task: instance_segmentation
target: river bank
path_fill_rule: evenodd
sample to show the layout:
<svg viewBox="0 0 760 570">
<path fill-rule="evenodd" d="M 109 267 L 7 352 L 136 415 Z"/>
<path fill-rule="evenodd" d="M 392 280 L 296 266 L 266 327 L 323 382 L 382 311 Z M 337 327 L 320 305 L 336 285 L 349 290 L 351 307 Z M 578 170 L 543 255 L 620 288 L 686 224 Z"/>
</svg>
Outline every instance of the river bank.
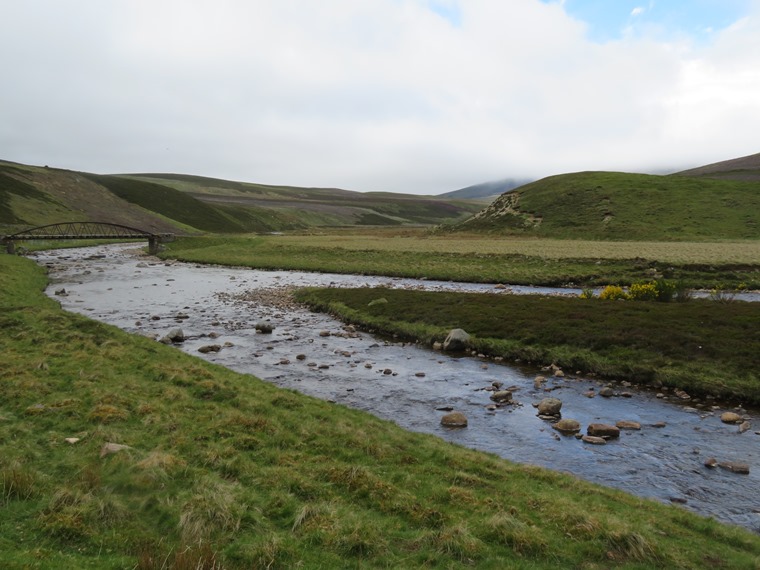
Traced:
<svg viewBox="0 0 760 570">
<path fill-rule="evenodd" d="M 758 520 L 753 490 L 757 484 L 757 469 L 746 476 L 706 468 L 703 462 L 712 457 L 757 465 L 757 446 L 754 432 L 739 434 L 736 427 L 721 423 L 720 416 L 727 408 L 658 399 L 655 392 L 621 387 L 618 392 L 631 391 L 631 398 L 588 398 L 588 391 L 600 391 L 605 383 L 590 377 L 550 377 L 546 384 L 537 387 L 533 380 L 542 372 L 535 367 L 504 366 L 475 358 L 452 358 L 413 344 L 377 339 L 350 329 L 329 317 L 273 301 L 283 298 L 277 291 L 296 285 L 348 286 L 425 287 L 431 283 L 352 276 L 288 272 L 268 272 L 150 261 L 119 254 L 94 259 L 68 252 L 51 258 L 52 291 L 66 289 L 66 296 L 58 296 L 65 307 L 119 326 L 128 331 L 160 338 L 179 325 L 184 334 L 183 350 L 241 372 L 252 374 L 280 386 L 377 414 L 408 429 L 429 433 L 510 459 L 570 472 L 595 482 L 615 486 L 666 502 L 673 501 L 725 521 L 757 528 Z M 583 423 L 634 421 L 644 427 L 600 448 L 592 448 L 571 438 L 558 437 L 548 422 L 537 417 L 533 405 L 549 394 L 563 401 L 563 414 Z M 440 425 L 444 407 L 466 412 L 470 425 L 464 430 L 449 430 Z M 492 383 L 514 388 L 514 405 L 489 409 Z M 754 412 L 743 410 L 751 422 L 757 422 Z M 271 333 L 261 333 L 263 323 L 273 328 Z M 219 346 L 202 355 L 200 348 Z"/>
</svg>

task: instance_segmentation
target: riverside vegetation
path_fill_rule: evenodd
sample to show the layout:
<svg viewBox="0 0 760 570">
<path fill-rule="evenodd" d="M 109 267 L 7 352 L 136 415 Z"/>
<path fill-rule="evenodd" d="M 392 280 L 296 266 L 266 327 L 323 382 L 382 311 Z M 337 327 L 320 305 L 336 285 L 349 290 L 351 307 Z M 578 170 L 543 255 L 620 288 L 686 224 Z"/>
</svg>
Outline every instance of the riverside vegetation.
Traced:
<svg viewBox="0 0 760 570">
<path fill-rule="evenodd" d="M 222 236 L 186 237 L 169 244 L 162 256 L 192 262 L 245 266 L 263 269 L 284 269 L 379 275 L 446 280 L 523 285 L 572 286 L 582 287 L 614 284 L 627 285 L 661 276 L 692 288 L 739 288 L 760 289 L 760 241 L 663 243 L 659 242 L 611 242 L 501 238 L 474 236 L 433 236 L 425 232 L 408 230 L 399 234 L 356 232 L 298 236 Z"/>
<path fill-rule="evenodd" d="M 760 306 L 756 303 L 718 303 L 695 299 L 686 303 L 634 302 L 608 303 L 611 293 L 619 290 L 619 299 L 629 296 L 619 285 L 606 287 L 599 298 L 578 298 L 436 293 L 409 291 L 328 290 L 301 294 L 300 299 L 315 308 L 378 331 L 428 343 L 443 339 L 451 328 L 465 328 L 473 337 L 478 352 L 540 364 L 552 363 L 607 378 L 665 385 L 749 403 L 760 403 L 760 382 L 756 356 L 760 351 Z M 164 256 L 189 261 L 272 269 L 292 269 L 530 285 L 573 285 L 587 287 L 613 283 L 627 285 L 641 299 L 650 288 L 655 299 L 659 287 L 667 287 L 670 295 L 687 299 L 689 286 L 713 289 L 718 297 L 734 288 L 760 288 L 760 242 L 712 243 L 643 243 L 469 238 L 456 240 L 407 234 L 401 235 L 351 233 L 316 236 L 203 237 L 182 239 L 168 245 Z M 626 259 L 631 251 L 646 251 L 650 258 Z M 368 306 L 369 301 L 383 296 L 393 303 Z"/>
<path fill-rule="evenodd" d="M 534 568 L 756 568 L 760 562 L 760 538 L 744 529 L 727 526 L 683 510 L 587 483 L 568 475 L 510 462 L 443 442 L 435 437 L 410 433 L 370 415 L 300 395 L 214 365 L 142 337 L 61 310 L 41 292 L 46 283 L 43 270 L 27 259 L 0 255 L 0 352 L 3 356 L 0 387 L 0 476 L 2 483 L 0 542 L 3 564 L 9 568 L 245 568 L 423 567 Z M 617 304 L 598 300 L 599 307 Z"/>
</svg>

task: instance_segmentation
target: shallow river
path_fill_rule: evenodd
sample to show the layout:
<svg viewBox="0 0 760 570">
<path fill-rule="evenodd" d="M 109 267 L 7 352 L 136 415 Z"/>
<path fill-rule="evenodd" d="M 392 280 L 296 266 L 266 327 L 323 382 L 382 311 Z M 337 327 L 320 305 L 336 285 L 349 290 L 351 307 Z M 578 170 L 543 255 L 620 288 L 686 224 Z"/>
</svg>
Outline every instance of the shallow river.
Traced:
<svg viewBox="0 0 760 570">
<path fill-rule="evenodd" d="M 179 326 L 187 337 L 180 349 L 235 370 L 254 375 L 277 385 L 373 413 L 407 429 L 434 434 L 452 442 L 499 455 L 510 460 L 544 466 L 645 497 L 682 504 L 685 508 L 760 532 L 760 413 L 756 410 L 737 410 L 748 418 L 753 428 L 741 434 L 736 425 L 723 424 L 718 417 L 725 411 L 737 411 L 733 406 L 707 401 L 683 401 L 666 392 L 664 398 L 651 391 L 615 384 L 616 398 L 587 397 L 592 388 L 597 394 L 603 384 L 589 378 L 567 376 L 559 379 L 534 367 L 515 367 L 473 357 L 455 358 L 426 348 L 394 342 L 351 331 L 333 318 L 279 303 L 278 289 L 295 285 L 369 286 L 469 290 L 506 294 L 492 285 L 475 285 L 357 276 L 267 271 L 165 262 L 143 256 L 132 246 L 106 246 L 38 253 L 36 260 L 49 268 L 51 283 L 47 293 L 59 300 L 64 308 L 119 327 L 129 332 L 161 336 Z M 562 399 L 562 416 L 578 420 L 584 428 L 594 422 L 615 424 L 619 419 L 640 422 L 641 431 L 622 430 L 620 438 L 600 447 L 557 433 L 537 415 L 533 404 L 548 396 Z M 513 388 L 516 404 L 489 411 L 489 387 L 494 381 Z M 466 413 L 470 425 L 463 429 L 443 428 L 439 422 L 447 407 Z M 751 465 L 748 476 L 703 465 L 712 456 L 720 462 L 734 461 Z M 276 327 L 271 334 L 256 333 L 255 326 L 264 321 Z M 217 353 L 200 354 L 197 349 L 214 343 L 224 347 Z M 540 374 L 549 379 L 542 387 L 534 388 L 534 378 Z M 515 294 L 536 291 L 530 288 L 510 288 Z"/>
</svg>

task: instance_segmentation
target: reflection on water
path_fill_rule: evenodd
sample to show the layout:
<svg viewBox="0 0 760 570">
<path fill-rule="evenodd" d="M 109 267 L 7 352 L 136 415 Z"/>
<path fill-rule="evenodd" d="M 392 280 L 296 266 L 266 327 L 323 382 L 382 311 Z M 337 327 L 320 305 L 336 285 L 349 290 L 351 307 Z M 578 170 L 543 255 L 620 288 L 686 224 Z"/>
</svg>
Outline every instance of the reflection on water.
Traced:
<svg viewBox="0 0 760 570">
<path fill-rule="evenodd" d="M 385 341 L 354 331 L 330 317 L 280 303 L 281 295 L 249 295 L 247 301 L 238 298 L 249 291 L 275 291 L 286 286 L 382 286 L 498 292 L 494 286 L 310 273 L 265 271 L 164 262 L 142 257 L 126 246 L 109 246 L 37 254 L 37 261 L 50 267 L 50 295 L 65 288 L 66 295 L 56 295 L 63 307 L 136 333 L 163 335 L 179 325 L 188 338 L 180 347 L 187 352 L 284 387 L 373 413 L 408 429 L 430 433 L 465 446 L 490 452 L 511 460 L 573 473 L 581 478 L 666 502 L 675 501 L 694 511 L 760 531 L 760 500 L 756 491 L 760 479 L 759 416 L 755 410 L 746 411 L 754 427 L 741 435 L 736 426 L 721 423 L 719 414 L 734 407 L 708 401 L 683 403 L 632 387 L 615 385 L 616 397 L 587 397 L 604 386 L 592 378 L 550 377 L 542 387 L 533 386 L 538 369 L 503 365 L 474 358 L 455 358 L 418 346 Z M 539 419 L 532 404 L 549 395 L 563 400 L 562 417 L 576 419 L 583 425 L 631 420 L 641 423 L 641 431 L 623 431 L 620 438 L 602 446 L 588 445 L 571 436 L 560 436 L 547 421 Z M 488 389 L 495 381 L 514 388 L 514 405 L 491 409 Z M 447 429 L 439 425 L 443 407 L 465 412 L 470 423 L 466 429 Z M 749 476 L 703 466 L 708 457 L 750 464 Z M 255 326 L 264 320 L 275 327 L 271 334 L 256 333 Z M 224 346 L 220 351 L 201 355 L 197 349 L 210 344 Z M 532 288 L 513 288 L 519 292 L 536 291 Z"/>
</svg>

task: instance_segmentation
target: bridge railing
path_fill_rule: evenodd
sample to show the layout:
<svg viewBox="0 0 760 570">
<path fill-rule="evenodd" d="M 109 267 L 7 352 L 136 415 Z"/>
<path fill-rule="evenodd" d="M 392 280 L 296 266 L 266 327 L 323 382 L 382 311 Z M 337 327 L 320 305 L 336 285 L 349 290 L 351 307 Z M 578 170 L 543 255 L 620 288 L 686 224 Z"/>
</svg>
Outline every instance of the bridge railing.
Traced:
<svg viewBox="0 0 760 570">
<path fill-rule="evenodd" d="M 7 253 L 15 253 L 15 243 L 19 241 L 44 240 L 114 239 L 118 240 L 133 239 L 147 239 L 149 244 L 149 254 L 156 254 L 161 243 L 173 240 L 174 235 L 170 233 L 155 233 L 124 225 L 104 222 L 61 222 L 27 229 L 2 237 L 2 242 L 6 244 Z"/>
</svg>

